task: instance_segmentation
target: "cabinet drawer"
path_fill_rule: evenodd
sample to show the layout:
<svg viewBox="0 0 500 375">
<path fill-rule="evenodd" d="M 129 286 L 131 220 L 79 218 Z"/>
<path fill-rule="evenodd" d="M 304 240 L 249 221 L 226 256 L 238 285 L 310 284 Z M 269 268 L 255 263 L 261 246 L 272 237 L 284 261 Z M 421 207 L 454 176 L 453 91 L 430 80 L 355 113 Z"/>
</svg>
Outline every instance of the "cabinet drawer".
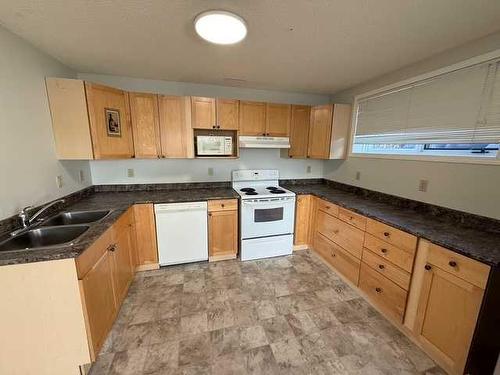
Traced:
<svg viewBox="0 0 500 375">
<path fill-rule="evenodd" d="M 397 266 L 408 272 L 412 271 L 414 257 L 414 253 L 410 253 L 377 238 L 373 236 L 368 233 L 365 233 L 364 247 L 370 250 L 381 257 L 391 262 Z"/>
<path fill-rule="evenodd" d="M 237 199 L 228 199 L 224 200 L 209 200 L 208 203 L 208 211 L 220 211 L 233 210 L 237 210 L 238 208 L 238 204 Z"/>
<path fill-rule="evenodd" d="M 398 322 L 402 322 L 404 314 L 406 302 L 407 292 L 403 289 L 387 278 L 371 268 L 363 262 L 361 262 L 361 266 L 359 280 L 359 288 L 364 292 L 365 292 L 372 302 L 379 307 L 390 316 L 397 320 Z"/>
<path fill-rule="evenodd" d="M 377 221 L 371 219 L 367 219 L 366 231 L 371 234 L 378 238 L 382 239 L 387 242 L 400 248 L 412 253 L 415 253 L 417 242 L 417 237 Z"/>
<path fill-rule="evenodd" d="M 410 280 L 410 273 L 409 273 L 394 265 L 390 262 L 365 248 L 363 251 L 362 261 L 379 273 L 385 276 L 392 281 L 404 289 L 408 291 Z"/>
<path fill-rule="evenodd" d="M 338 216 L 339 207 L 337 205 L 333 204 L 321 199 L 317 199 L 317 208 L 319 211 L 323 211 L 329 214 L 334 216 Z"/>
<path fill-rule="evenodd" d="M 445 271 L 450 273 L 479 287 L 485 290 L 490 270 L 490 267 L 484 264 L 434 244 L 429 244 L 428 262 L 440 268 Z"/>
<path fill-rule="evenodd" d="M 105 232 L 88 248 L 80 255 L 75 259 L 76 265 L 78 278 L 81 279 L 89 272 L 108 249 L 114 242 L 114 227 L 111 227 Z"/>
<path fill-rule="evenodd" d="M 361 259 L 364 236 L 364 232 L 332 216 L 327 214 L 322 211 L 317 212 L 316 230 L 330 240 L 339 245 L 360 260 Z"/>
<path fill-rule="evenodd" d="M 367 218 L 359 214 L 353 212 L 344 208 L 339 207 L 338 218 L 364 231 L 366 228 L 366 224 Z"/>
<path fill-rule="evenodd" d="M 353 256 L 336 244 L 330 241 L 319 233 L 316 233 L 314 241 L 314 249 L 330 264 L 337 270 L 354 284 L 357 285 L 358 283 L 360 264 L 360 260 Z"/>
</svg>

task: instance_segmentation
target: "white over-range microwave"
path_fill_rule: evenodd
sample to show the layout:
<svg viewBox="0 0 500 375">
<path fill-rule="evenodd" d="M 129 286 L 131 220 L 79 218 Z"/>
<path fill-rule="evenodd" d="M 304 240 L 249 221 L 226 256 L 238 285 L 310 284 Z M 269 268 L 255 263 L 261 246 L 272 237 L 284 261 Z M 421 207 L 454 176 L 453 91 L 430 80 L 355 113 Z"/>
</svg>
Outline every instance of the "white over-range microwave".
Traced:
<svg viewBox="0 0 500 375">
<path fill-rule="evenodd" d="M 196 140 L 197 155 L 202 156 L 218 156 L 233 155 L 233 137 L 229 136 L 213 136 L 209 135 L 207 136 L 197 135 Z"/>
</svg>

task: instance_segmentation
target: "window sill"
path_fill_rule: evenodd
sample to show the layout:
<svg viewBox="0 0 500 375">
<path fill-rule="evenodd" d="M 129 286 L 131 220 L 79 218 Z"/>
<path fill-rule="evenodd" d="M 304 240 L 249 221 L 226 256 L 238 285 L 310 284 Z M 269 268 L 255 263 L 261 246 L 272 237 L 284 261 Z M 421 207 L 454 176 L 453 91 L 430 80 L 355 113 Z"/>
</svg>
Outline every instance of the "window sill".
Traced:
<svg viewBox="0 0 500 375">
<path fill-rule="evenodd" d="M 486 158 L 451 156 L 418 155 L 385 154 L 359 153 L 349 153 L 348 157 L 358 158 L 379 159 L 405 160 L 416 161 L 432 162 L 451 163 L 472 164 L 495 165 L 500 165 L 500 158 Z"/>
</svg>

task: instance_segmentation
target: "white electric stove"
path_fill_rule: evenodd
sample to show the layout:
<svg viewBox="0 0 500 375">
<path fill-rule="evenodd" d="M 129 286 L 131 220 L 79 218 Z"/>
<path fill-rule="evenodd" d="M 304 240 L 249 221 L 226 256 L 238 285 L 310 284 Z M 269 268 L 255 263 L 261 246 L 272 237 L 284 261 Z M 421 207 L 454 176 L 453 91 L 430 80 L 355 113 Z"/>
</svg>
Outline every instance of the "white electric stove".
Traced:
<svg viewBox="0 0 500 375">
<path fill-rule="evenodd" d="M 279 186 L 279 170 L 238 170 L 232 172 L 232 188 L 237 191 L 241 198 L 240 217 L 240 257 L 243 261 L 291 254 L 293 249 L 293 242 L 295 211 L 295 193 Z"/>
</svg>

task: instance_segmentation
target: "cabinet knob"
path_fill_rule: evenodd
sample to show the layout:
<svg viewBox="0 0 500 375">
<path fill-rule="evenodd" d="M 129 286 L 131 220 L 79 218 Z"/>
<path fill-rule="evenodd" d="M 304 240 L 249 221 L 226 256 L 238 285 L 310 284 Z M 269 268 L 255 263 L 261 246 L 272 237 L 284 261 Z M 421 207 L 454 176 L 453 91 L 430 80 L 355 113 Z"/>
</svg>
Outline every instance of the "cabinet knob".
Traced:
<svg viewBox="0 0 500 375">
<path fill-rule="evenodd" d="M 454 267 L 458 266 L 456 265 L 458 264 L 454 261 L 450 261 L 449 264 L 449 266 Z"/>
<path fill-rule="evenodd" d="M 385 237 L 389 237 L 390 235 L 390 233 L 389 232 L 385 232 L 383 233 Z"/>
<path fill-rule="evenodd" d="M 380 269 L 384 269 L 385 267 L 385 266 L 381 264 L 377 267 Z"/>
<path fill-rule="evenodd" d="M 388 250 L 384 248 L 383 249 L 382 247 L 381 252 L 385 254 L 385 252 L 386 254 Z"/>
<path fill-rule="evenodd" d="M 113 245 L 108 246 L 107 250 L 113 252 L 116 250 L 116 244 L 111 244 Z"/>
<path fill-rule="evenodd" d="M 265 134 L 267 133 L 262 133 L 263 136 L 267 135 Z"/>
<path fill-rule="evenodd" d="M 383 290 L 379 287 L 376 287 L 375 290 L 377 293 L 381 293 L 382 291 Z"/>
<path fill-rule="evenodd" d="M 331 253 L 332 258 L 333 257 L 336 257 L 336 254 L 335 253 Z"/>
<path fill-rule="evenodd" d="M 433 268 L 428 264 L 427 264 L 424 266 L 425 270 L 430 270 Z"/>
<path fill-rule="evenodd" d="M 221 207 L 224 208 L 225 206 L 225 204 L 221 204 Z"/>
</svg>

